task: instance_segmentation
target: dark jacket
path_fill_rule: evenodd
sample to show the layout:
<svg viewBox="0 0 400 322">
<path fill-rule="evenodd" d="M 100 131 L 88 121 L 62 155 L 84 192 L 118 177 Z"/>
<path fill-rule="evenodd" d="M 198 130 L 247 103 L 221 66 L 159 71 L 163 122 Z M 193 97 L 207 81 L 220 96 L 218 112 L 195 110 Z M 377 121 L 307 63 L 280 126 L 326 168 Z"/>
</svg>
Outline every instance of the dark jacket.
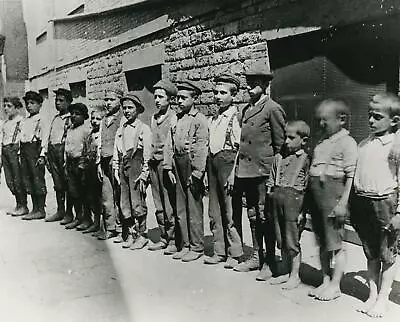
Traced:
<svg viewBox="0 0 400 322">
<path fill-rule="evenodd" d="M 254 106 L 250 104 L 243 108 L 241 123 L 242 127 L 241 138 L 239 149 L 238 163 L 236 175 L 241 178 L 250 178 L 255 177 L 268 176 L 270 171 L 273 160 L 273 156 L 280 151 L 285 139 L 285 112 L 279 104 L 267 96 Z"/>
</svg>

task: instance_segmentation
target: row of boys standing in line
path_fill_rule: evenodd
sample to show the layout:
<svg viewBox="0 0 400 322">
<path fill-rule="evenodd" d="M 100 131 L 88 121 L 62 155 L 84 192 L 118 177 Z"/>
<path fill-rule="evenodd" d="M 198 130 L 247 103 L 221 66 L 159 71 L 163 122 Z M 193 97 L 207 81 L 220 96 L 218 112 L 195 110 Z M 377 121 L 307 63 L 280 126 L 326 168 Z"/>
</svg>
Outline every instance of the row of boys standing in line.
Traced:
<svg viewBox="0 0 400 322">
<path fill-rule="evenodd" d="M 300 283 L 299 270 L 301 260 L 300 241 L 305 206 L 310 210 L 315 234 L 319 243 L 323 283 L 309 294 L 320 300 L 331 300 L 340 296 L 340 281 L 345 268 L 345 257 L 343 245 L 343 231 L 351 193 L 352 222 L 361 239 L 368 262 L 370 297 L 360 311 L 374 317 L 384 315 L 395 270 L 397 231 L 399 227 L 398 202 L 398 167 L 394 134 L 400 114 L 399 97 L 389 94 L 375 95 L 370 103 L 369 116 L 371 135 L 358 146 L 345 128 L 350 112 L 346 102 L 336 99 L 327 99 L 317 106 L 316 115 L 323 134 L 314 151 L 311 163 L 303 148 L 310 134 L 310 129 L 304 121 L 285 122 L 285 114 L 281 107 L 265 94 L 273 75 L 264 67 L 255 65 L 245 73 L 250 100 L 240 116 L 232 101 L 240 86 L 239 79 L 226 73 L 217 77 L 214 93 L 219 112 L 209 122 L 193 105 L 201 92 L 194 82 L 182 82 L 176 87 L 165 79 L 154 85 L 154 97 L 158 111 L 152 118 L 151 129 L 137 118 L 144 108 L 138 97 L 130 93 L 123 95 L 117 88 L 106 92 L 107 115 L 103 120 L 99 112 L 91 113 L 92 130 L 87 125 L 87 108 L 82 104 L 69 104 L 72 100 L 69 90 L 56 90 L 56 106 L 59 112 L 52 123 L 49 134 L 40 142 L 40 127 L 32 124 L 42 103 L 39 93 L 28 92 L 24 98 L 30 116 L 23 122 L 5 108 L 10 119 L 3 124 L 2 157 L 8 185 L 18 201 L 13 215 L 23 215 L 23 219 L 44 219 L 44 165 L 46 161 L 52 174 L 57 197 L 58 212 L 45 220 L 62 222 L 68 228 L 77 228 L 86 232 L 96 232 L 100 239 L 117 237 L 114 242 L 122 242 L 123 248 L 140 249 L 148 243 L 145 233 L 147 210 L 145 199 L 147 184 L 151 182 L 157 219 L 161 232 L 161 241 L 149 246 L 150 250 L 164 250 L 164 254 L 187 263 L 203 256 L 204 244 L 202 196 L 204 192 L 203 179 L 207 170 L 209 190 L 209 213 L 214 242 L 214 255 L 203 260 L 207 265 L 224 262 L 224 266 L 242 272 L 260 269 L 257 280 L 271 279 L 271 284 L 284 284 L 283 289 L 293 289 Z M 241 221 L 243 193 L 246 198 L 246 205 L 252 235 L 253 253 L 250 259 L 243 261 Z M 18 153 L 13 155 L 21 122 L 20 144 L 21 176 L 11 169 L 19 162 L 12 162 L 8 155 L 18 161 Z M 31 194 L 34 209 L 27 215 L 25 190 Z M 282 266 L 275 263 L 275 241 L 282 252 Z M 173 112 L 169 106 L 171 97 L 177 95 L 178 113 Z M 107 231 L 98 231 L 101 216 Z M 122 225 L 122 234 L 117 234 L 116 221 Z M 105 131 L 114 125 L 114 138 Z M 84 206 L 82 195 L 92 201 Z M 5 99 L 5 105 L 14 105 L 11 99 Z M 121 121 L 120 102 L 125 119 Z M 335 264 L 331 273 L 331 256 Z M 76 208 L 74 220 L 71 207 Z M 71 128 L 67 112 L 71 113 Z M 65 192 L 68 196 L 65 210 Z M 102 204 L 97 203 L 101 193 Z"/>
</svg>

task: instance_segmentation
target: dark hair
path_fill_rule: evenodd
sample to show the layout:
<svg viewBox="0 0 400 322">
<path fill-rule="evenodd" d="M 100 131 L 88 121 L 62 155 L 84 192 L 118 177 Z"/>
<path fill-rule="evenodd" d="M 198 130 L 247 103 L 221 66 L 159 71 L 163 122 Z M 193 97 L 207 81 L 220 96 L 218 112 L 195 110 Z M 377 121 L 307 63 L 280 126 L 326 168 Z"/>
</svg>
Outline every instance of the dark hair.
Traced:
<svg viewBox="0 0 400 322">
<path fill-rule="evenodd" d="M 310 136 L 310 132 L 311 132 L 309 125 L 304 121 L 300 120 L 297 120 L 293 121 L 289 121 L 286 126 L 286 128 L 291 127 L 291 128 L 295 128 L 296 132 L 301 138 L 308 137 Z"/>
<path fill-rule="evenodd" d="M 81 103 L 74 103 L 76 104 L 71 104 L 68 109 L 70 113 L 73 111 L 79 111 L 81 115 L 83 115 L 85 120 L 89 118 L 88 110 L 85 104 Z"/>
<path fill-rule="evenodd" d="M 12 104 L 16 109 L 20 109 L 24 107 L 23 106 L 21 100 L 17 97 L 5 97 L 3 100 L 4 104 L 5 103 L 7 102 Z"/>
</svg>

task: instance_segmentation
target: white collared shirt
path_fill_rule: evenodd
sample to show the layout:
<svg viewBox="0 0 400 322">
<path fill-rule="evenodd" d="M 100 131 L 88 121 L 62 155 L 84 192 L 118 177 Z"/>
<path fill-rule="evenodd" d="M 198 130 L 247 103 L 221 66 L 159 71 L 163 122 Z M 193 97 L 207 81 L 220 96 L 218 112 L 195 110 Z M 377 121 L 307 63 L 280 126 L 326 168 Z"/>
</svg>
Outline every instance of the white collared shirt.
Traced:
<svg viewBox="0 0 400 322">
<path fill-rule="evenodd" d="M 394 140 L 394 134 L 390 134 L 379 137 L 371 136 L 360 143 L 358 150 L 358 160 L 354 180 L 355 193 L 378 197 L 387 195 L 393 193 L 398 187 L 398 170 L 395 165 L 390 163 L 389 154 L 392 148 Z"/>
<path fill-rule="evenodd" d="M 0 143 L 2 146 L 6 146 L 6 145 L 15 143 L 19 143 L 20 141 L 21 126 L 23 121 L 23 117 L 20 115 L 16 115 L 13 119 L 9 120 L 8 119 L 3 122 L 2 127 L 0 133 Z M 18 130 L 17 128 L 17 123 L 19 128 Z"/>
<path fill-rule="evenodd" d="M 241 130 L 237 116 L 237 108 L 234 106 L 230 106 L 227 110 L 220 114 L 215 118 L 211 118 L 209 121 L 209 148 L 211 153 L 215 154 L 223 150 L 232 150 L 232 146 L 226 142 L 228 126 L 232 119 L 232 127 L 230 131 L 230 139 L 232 144 L 237 148 L 239 147 L 240 141 Z"/>
</svg>

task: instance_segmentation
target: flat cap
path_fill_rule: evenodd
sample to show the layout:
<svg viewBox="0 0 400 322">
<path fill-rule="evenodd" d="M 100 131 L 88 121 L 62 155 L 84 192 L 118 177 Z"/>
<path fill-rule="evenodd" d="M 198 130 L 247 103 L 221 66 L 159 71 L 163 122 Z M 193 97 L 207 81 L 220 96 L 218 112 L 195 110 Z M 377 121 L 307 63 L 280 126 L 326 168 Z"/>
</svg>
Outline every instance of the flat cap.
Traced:
<svg viewBox="0 0 400 322">
<path fill-rule="evenodd" d="M 235 85 L 238 90 L 240 87 L 240 79 L 234 75 L 228 73 L 224 73 L 214 78 L 215 83 L 227 83 Z"/>
<path fill-rule="evenodd" d="M 73 110 L 74 111 L 77 111 L 81 113 L 84 117 L 85 120 L 89 118 L 88 111 L 88 109 L 86 105 L 82 103 L 74 103 L 76 104 L 71 104 L 68 108 L 68 110 L 71 114 Z"/>
<path fill-rule="evenodd" d="M 26 103 L 28 100 L 32 100 L 40 104 L 43 102 L 43 98 L 42 97 L 38 92 L 33 91 L 30 91 L 26 92 L 24 97 L 23 98 L 23 99 Z"/>
<path fill-rule="evenodd" d="M 168 95 L 173 96 L 175 96 L 177 93 L 177 88 L 171 81 L 164 79 L 162 79 L 156 83 L 153 87 L 153 89 L 164 89 Z"/>
<path fill-rule="evenodd" d="M 139 113 L 143 113 L 145 109 L 141 101 L 137 95 L 132 92 L 127 92 L 120 100 L 122 106 L 123 101 L 129 100 L 133 102 L 135 104 L 139 111 Z"/>
<path fill-rule="evenodd" d="M 105 96 L 107 92 L 112 92 L 116 94 L 118 98 L 119 98 L 123 97 L 124 93 L 123 89 L 119 86 L 114 84 L 108 84 L 105 88 L 104 93 L 105 91 Z"/>
<path fill-rule="evenodd" d="M 59 88 L 53 91 L 56 95 L 64 96 L 65 97 L 67 101 L 72 102 L 73 98 L 72 96 L 72 92 L 70 90 L 63 88 Z"/>
<path fill-rule="evenodd" d="M 194 82 L 187 80 L 188 81 L 181 82 L 177 84 L 178 91 L 179 90 L 186 90 L 193 91 L 198 95 L 200 95 L 202 91 L 201 90 L 198 85 Z"/>
<path fill-rule="evenodd" d="M 261 61 L 257 61 L 251 65 L 245 72 L 245 76 L 261 76 L 266 78 L 273 79 L 273 74 L 269 67 L 267 66 L 266 62 Z"/>
</svg>

